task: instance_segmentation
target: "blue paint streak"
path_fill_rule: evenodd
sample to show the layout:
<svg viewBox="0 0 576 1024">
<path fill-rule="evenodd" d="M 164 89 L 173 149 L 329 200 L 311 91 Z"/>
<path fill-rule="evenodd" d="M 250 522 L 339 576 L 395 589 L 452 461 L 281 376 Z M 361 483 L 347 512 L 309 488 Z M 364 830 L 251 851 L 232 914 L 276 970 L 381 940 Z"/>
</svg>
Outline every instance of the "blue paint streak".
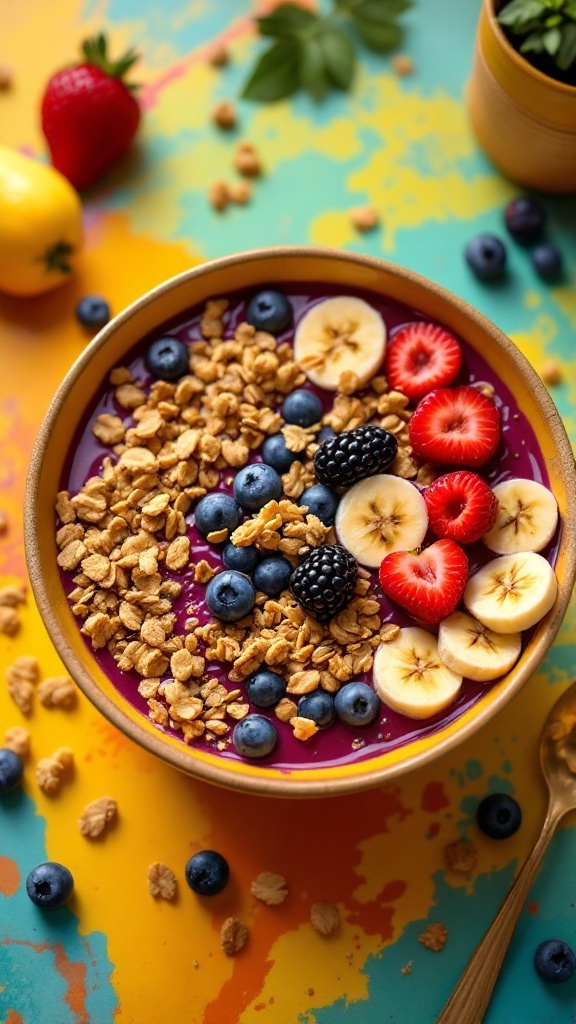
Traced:
<svg viewBox="0 0 576 1024">
<path fill-rule="evenodd" d="M 85 984 L 87 1017 L 82 1019 L 82 1024 L 112 1024 L 118 1001 L 110 980 L 113 967 L 107 955 L 106 938 L 101 932 L 93 932 L 86 936 L 79 935 L 79 920 L 67 906 L 51 912 L 39 910 L 28 898 L 25 885 L 28 872 L 39 863 L 47 860 L 44 819 L 37 815 L 32 800 L 21 790 L 0 797 L 0 855 L 16 861 L 21 877 L 19 888 L 11 897 L 0 896 L 0 986 L 0 1021 L 4 1021 L 11 1009 L 18 1012 L 26 1024 L 78 1024 L 78 1018 L 64 1001 L 67 990 L 66 980 L 54 969 L 54 951 L 36 952 L 31 946 L 61 943 L 70 962 L 86 964 Z"/>
</svg>

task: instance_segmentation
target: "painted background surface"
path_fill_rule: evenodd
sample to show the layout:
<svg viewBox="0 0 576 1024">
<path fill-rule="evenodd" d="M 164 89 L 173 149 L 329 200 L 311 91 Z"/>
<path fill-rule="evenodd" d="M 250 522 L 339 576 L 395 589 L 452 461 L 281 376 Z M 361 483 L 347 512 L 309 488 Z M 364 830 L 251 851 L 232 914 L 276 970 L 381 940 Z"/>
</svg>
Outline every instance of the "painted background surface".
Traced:
<svg viewBox="0 0 576 1024">
<path fill-rule="evenodd" d="M 537 835 L 546 802 L 537 764 L 538 737 L 546 712 L 576 671 L 576 612 L 573 604 L 552 653 L 520 695 L 479 735 L 445 758 L 392 787 L 326 802 L 275 802 L 221 792 L 183 777 L 130 744 L 82 698 L 73 712 L 37 708 L 26 723 L 6 693 L 3 670 L 19 653 L 38 656 L 44 678 L 62 671 L 30 596 L 17 639 L 0 638 L 0 730 L 24 722 L 33 735 L 23 790 L 0 802 L 0 1023 L 5 1024 L 162 1024 L 171 1020 L 191 1024 L 356 1024 L 432 1024 Z M 134 155 L 85 198 L 86 247 L 80 275 L 59 291 L 37 300 L 0 299 L 0 506 L 10 517 L 10 530 L 0 541 L 0 585 L 26 578 L 21 523 L 27 462 L 38 427 L 55 387 L 88 340 L 73 318 L 76 301 L 89 291 L 107 295 L 115 312 L 160 281 L 196 262 L 245 248 L 281 243 L 319 243 L 387 258 L 430 277 L 474 304 L 510 335 L 538 369 L 553 357 L 566 371 L 552 395 L 576 441 L 574 338 L 576 327 L 576 203 L 566 199 L 546 199 L 551 236 L 563 250 L 569 269 L 565 285 L 549 289 L 535 278 L 526 252 L 511 245 L 509 278 L 496 288 L 478 284 L 468 272 L 461 254 L 467 239 L 482 230 L 502 232 L 502 206 L 517 191 L 488 164 L 471 136 L 463 102 L 479 1 L 418 0 L 406 20 L 405 51 L 415 60 L 415 75 L 399 80 L 387 59 L 364 53 L 354 90 L 317 105 L 303 96 L 270 107 L 239 103 L 240 128 L 232 139 L 213 127 L 208 113 L 217 98 L 234 98 L 259 45 L 250 26 L 250 0 L 57 0 L 0 1 L 3 49 L 15 73 L 13 89 L 0 95 L 0 141 L 46 158 L 37 109 L 48 74 L 76 56 L 80 39 L 106 27 L 117 51 L 133 44 L 144 54 L 138 73 L 146 114 Z M 576 832 L 572 819 L 555 838 L 521 919 L 486 1019 L 489 1024 L 572 1024 L 576 1019 L 576 980 L 548 988 L 532 970 L 533 949 L 543 938 L 560 937 L 576 945 Z M 213 213 L 205 192 L 215 177 L 228 177 L 235 137 L 254 142 L 266 168 L 249 207 Z M 43 916 L 27 899 L 23 882 L 31 867 L 47 858 L 66 862 L 75 876 L 75 896 L 69 907 Z M 514 793 L 525 812 L 520 833 L 499 844 L 481 837 L 473 820 L 477 800 L 495 790 Z M 232 882 L 222 895 L 202 902 L 187 889 L 182 872 L 190 853 L 207 846 L 221 851 L 231 864 Z M 76 775 L 53 800 L 38 790 L 32 769 L 37 759 L 64 745 L 75 750 Z M 86 802 L 105 793 L 119 801 L 119 825 L 101 841 L 88 842 L 78 832 L 77 819 Z M 262 869 L 283 873 L 291 891 L 285 905 L 270 909 L 250 897 L 250 882 Z M 176 903 L 155 902 L 147 892 L 146 867 L 153 860 L 166 861 L 178 875 L 180 888 Z M 478 867 L 470 877 L 448 873 L 444 866 L 444 846 L 461 835 L 473 839 L 479 850 Z M 251 940 L 242 955 L 230 960 L 220 951 L 219 928 L 230 913 L 248 922 Z M 320 938 L 308 923 L 310 903 L 331 900 L 340 907 L 343 928 L 333 939 Z M 349 225 L 349 207 L 368 202 L 381 210 L 382 228 L 361 236 Z M 417 939 L 429 921 L 443 921 L 450 934 L 441 954 L 426 950 Z M 232 63 L 221 71 L 208 65 L 209 47 L 218 39 L 230 46 Z"/>
</svg>

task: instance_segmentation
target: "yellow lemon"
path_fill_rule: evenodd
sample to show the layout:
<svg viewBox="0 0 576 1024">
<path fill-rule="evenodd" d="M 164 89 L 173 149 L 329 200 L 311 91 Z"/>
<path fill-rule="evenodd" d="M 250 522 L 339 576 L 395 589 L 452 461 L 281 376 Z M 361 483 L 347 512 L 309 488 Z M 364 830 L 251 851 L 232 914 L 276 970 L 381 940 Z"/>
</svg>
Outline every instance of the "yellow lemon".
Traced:
<svg viewBox="0 0 576 1024">
<path fill-rule="evenodd" d="M 8 148 L 0 146 L 0 290 L 14 295 L 31 296 L 50 290 L 68 279 L 73 271 L 82 245 L 82 210 L 79 195 L 64 177 L 54 169 Z"/>
</svg>

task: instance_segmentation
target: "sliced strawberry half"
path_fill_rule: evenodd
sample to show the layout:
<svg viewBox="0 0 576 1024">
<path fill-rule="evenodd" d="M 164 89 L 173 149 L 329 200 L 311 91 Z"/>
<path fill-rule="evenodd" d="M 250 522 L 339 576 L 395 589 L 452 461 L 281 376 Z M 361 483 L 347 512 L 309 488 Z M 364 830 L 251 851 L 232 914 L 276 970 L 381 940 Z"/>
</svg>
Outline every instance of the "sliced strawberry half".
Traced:
<svg viewBox="0 0 576 1024">
<path fill-rule="evenodd" d="M 471 385 L 452 388 L 437 388 L 420 401 L 409 423 L 409 438 L 414 454 L 433 464 L 457 465 L 469 468 L 476 468 L 486 463 L 494 454 L 498 446 L 500 435 L 499 413 L 492 400 Z"/>
<path fill-rule="evenodd" d="M 498 510 L 498 500 L 489 486 L 478 474 L 468 471 L 457 471 L 437 478 L 423 493 L 428 513 L 430 530 L 439 537 L 451 539 L 463 545 L 471 544 L 480 539 L 494 524 Z"/>
<path fill-rule="evenodd" d="M 460 601 L 467 580 L 468 562 L 465 552 L 451 539 L 443 539 L 434 543 L 418 554 L 407 552 L 394 552 L 386 556 L 380 566 L 379 577 L 382 588 L 386 595 L 409 612 L 415 618 L 428 624 L 436 624 L 453 612 Z"/>
<path fill-rule="evenodd" d="M 408 324 L 396 332 L 391 340 L 386 354 L 385 373 L 391 388 L 402 392 L 410 399 L 416 402 L 435 388 L 447 386 L 453 382 L 460 369 L 462 358 L 462 352 L 458 340 L 449 332 L 438 325 L 428 322 L 422 321 Z"/>
</svg>

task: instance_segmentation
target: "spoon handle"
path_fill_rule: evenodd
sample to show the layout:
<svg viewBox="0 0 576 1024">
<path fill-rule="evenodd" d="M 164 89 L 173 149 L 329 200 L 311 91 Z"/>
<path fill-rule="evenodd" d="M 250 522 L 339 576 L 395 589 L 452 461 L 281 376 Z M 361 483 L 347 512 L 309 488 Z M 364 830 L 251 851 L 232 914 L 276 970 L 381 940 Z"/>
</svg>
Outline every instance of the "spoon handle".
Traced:
<svg viewBox="0 0 576 1024">
<path fill-rule="evenodd" d="M 483 1020 L 501 967 L 520 914 L 548 845 L 565 810 L 551 803 L 538 840 L 512 886 L 499 911 L 472 955 L 456 987 L 437 1020 L 435 1024 L 480 1024 Z"/>
</svg>

